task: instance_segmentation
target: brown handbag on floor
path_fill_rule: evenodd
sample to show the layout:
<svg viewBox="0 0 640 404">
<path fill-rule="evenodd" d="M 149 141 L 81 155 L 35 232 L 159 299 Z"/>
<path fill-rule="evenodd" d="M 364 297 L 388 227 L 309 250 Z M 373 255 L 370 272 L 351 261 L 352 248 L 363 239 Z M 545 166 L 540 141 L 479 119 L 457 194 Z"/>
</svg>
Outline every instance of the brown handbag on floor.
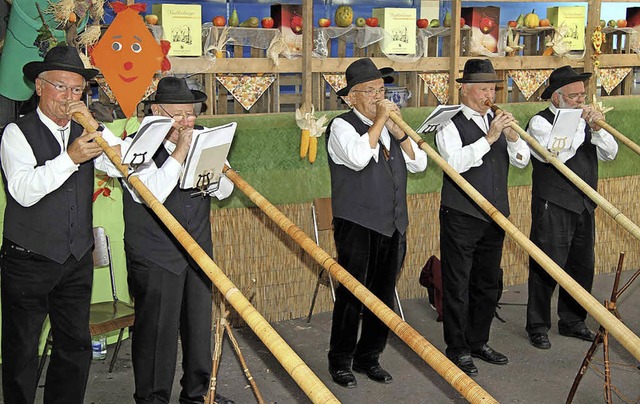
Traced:
<svg viewBox="0 0 640 404">
<path fill-rule="evenodd" d="M 432 255 L 427 261 L 421 271 L 419 279 L 419 284 L 427 289 L 430 306 L 435 309 L 438 315 L 437 320 L 439 322 L 443 321 L 443 288 L 442 283 L 441 262 L 436 256 Z"/>
</svg>

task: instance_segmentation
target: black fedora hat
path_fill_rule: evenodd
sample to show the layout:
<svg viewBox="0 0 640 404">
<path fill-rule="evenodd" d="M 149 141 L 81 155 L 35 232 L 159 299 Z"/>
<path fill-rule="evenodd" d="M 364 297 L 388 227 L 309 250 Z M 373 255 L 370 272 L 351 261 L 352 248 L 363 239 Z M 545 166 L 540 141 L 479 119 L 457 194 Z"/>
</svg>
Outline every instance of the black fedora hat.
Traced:
<svg viewBox="0 0 640 404">
<path fill-rule="evenodd" d="M 85 78 L 85 80 L 90 80 L 98 74 L 99 70 L 91 68 L 85 68 L 76 48 L 64 45 L 60 45 L 53 48 L 46 54 L 43 61 L 35 61 L 27 63 L 23 68 L 23 72 L 26 78 L 33 83 L 39 74 L 46 71 L 57 70 L 67 71 L 79 74 Z"/>
<path fill-rule="evenodd" d="M 394 78 L 390 76 L 395 70 L 391 68 L 384 68 L 378 69 L 372 61 L 368 58 L 362 58 L 352 63 L 346 70 L 347 86 L 341 89 L 337 92 L 337 95 L 342 96 L 346 96 L 355 85 L 382 78 L 385 83 L 392 83 Z"/>
<path fill-rule="evenodd" d="M 463 71 L 463 77 L 455 80 L 460 83 L 497 83 L 503 81 L 496 74 L 493 66 L 490 60 L 486 59 L 469 59 L 465 64 Z"/>
<path fill-rule="evenodd" d="M 550 99 L 553 93 L 557 90 L 569 84 L 580 81 L 585 81 L 591 77 L 592 73 L 586 73 L 578 74 L 571 66 L 567 65 L 556 69 L 552 72 L 549 78 L 549 86 L 544 91 L 541 96 L 542 99 Z"/>
<path fill-rule="evenodd" d="M 156 92 L 153 100 L 145 100 L 145 104 L 186 104 L 203 102 L 207 100 L 207 95 L 201 91 L 189 89 L 185 78 L 171 77 L 163 77 L 158 83 Z"/>
</svg>

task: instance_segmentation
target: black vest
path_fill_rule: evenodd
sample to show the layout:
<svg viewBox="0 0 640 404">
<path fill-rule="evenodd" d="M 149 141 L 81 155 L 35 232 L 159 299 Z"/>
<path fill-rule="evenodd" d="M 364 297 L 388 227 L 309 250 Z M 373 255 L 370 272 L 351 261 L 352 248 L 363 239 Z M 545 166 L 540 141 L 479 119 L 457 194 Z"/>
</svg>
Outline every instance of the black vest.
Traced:
<svg viewBox="0 0 640 404">
<path fill-rule="evenodd" d="M 389 155 L 389 160 L 385 161 L 383 150 L 381 145 L 377 163 L 372 159 L 366 167 L 359 171 L 355 171 L 343 165 L 335 164 L 332 159 L 328 157 L 331 177 L 333 216 L 348 220 L 375 231 L 389 237 L 397 230 L 403 235 L 408 227 L 408 220 L 406 196 L 407 170 L 405 160 L 400 147 L 395 138 L 391 136 Z M 369 129 L 354 112 L 350 111 L 339 116 L 354 127 L 357 133 L 364 135 Z M 326 141 L 328 142 L 332 121 L 329 125 L 326 132 Z"/>
<path fill-rule="evenodd" d="M 594 211 L 596 204 L 590 199 L 575 185 L 550 164 L 540 162 L 537 158 L 532 158 L 533 171 L 532 176 L 532 195 L 553 203 L 576 213 L 581 213 L 585 208 L 590 212 Z M 598 163 L 596 146 L 591 143 L 591 131 L 589 126 L 585 124 L 585 137 L 583 142 L 578 148 L 575 155 L 564 164 L 596 191 L 597 190 L 598 170 Z M 554 113 L 548 108 L 536 114 L 553 124 Z"/>
<path fill-rule="evenodd" d="M 92 198 L 94 179 L 94 164 L 91 160 L 79 165 L 79 169 L 68 178 L 59 188 L 45 196 L 33 206 L 25 207 L 16 202 L 7 189 L 7 180 L 4 172 L 2 172 L 7 202 L 4 218 L 4 237 L 25 248 L 59 263 L 63 263 L 72 255 L 78 260 L 93 247 L 92 218 Z M 34 111 L 18 119 L 16 123 L 24 135 L 32 150 L 37 162 L 37 167 L 41 167 L 48 161 L 53 159 L 61 154 L 60 144 Z M 83 133 L 82 127 L 71 121 L 69 140 L 69 145 Z"/>
<path fill-rule="evenodd" d="M 152 262 L 174 273 L 179 274 L 190 264 L 196 267 L 198 266 L 161 221 L 147 205 L 135 202 L 130 193 L 125 189 L 123 195 L 125 229 L 124 238 L 128 248 L 133 248 L 136 253 L 143 255 Z M 196 241 L 211 258 L 212 256 L 212 245 L 210 216 L 211 204 L 211 197 L 192 196 L 193 190 L 181 190 L 177 183 L 163 204 L 182 226 Z M 160 168 L 170 155 L 162 144 L 153 157 L 155 164 Z"/>
<path fill-rule="evenodd" d="M 509 161 L 506 138 L 501 135 L 498 140 L 491 145 L 490 151 L 483 156 L 481 166 L 473 167 L 461 174 L 468 182 L 505 216 L 509 217 L 508 184 Z M 462 212 L 485 221 L 491 221 L 491 219 L 448 175 L 444 174 L 441 196 L 441 205 Z M 452 119 L 461 138 L 463 147 L 473 143 L 486 135 L 473 120 L 467 119 L 463 113 L 459 112 Z M 491 121 L 491 116 L 487 116 L 488 120 Z"/>
</svg>

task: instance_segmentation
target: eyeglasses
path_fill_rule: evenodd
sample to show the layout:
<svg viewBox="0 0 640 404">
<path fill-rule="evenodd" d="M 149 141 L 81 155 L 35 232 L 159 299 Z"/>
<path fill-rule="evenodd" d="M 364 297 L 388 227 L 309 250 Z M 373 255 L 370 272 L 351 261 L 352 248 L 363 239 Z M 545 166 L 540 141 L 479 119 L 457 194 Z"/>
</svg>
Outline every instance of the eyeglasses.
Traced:
<svg viewBox="0 0 640 404">
<path fill-rule="evenodd" d="M 380 95 L 380 94 L 384 95 L 385 91 L 385 90 L 384 86 L 383 88 L 379 88 L 377 89 L 373 88 L 369 88 L 365 90 L 353 90 L 351 91 L 365 93 L 367 96 L 372 97 L 376 95 Z"/>
<path fill-rule="evenodd" d="M 561 93 L 561 95 L 562 95 L 569 99 L 573 101 L 575 101 L 581 98 L 584 99 L 588 98 L 586 93 L 577 93 L 567 94 Z"/>
<path fill-rule="evenodd" d="M 158 105 L 170 118 L 174 119 L 178 116 L 183 118 L 179 119 L 175 119 L 178 121 L 182 119 L 188 119 L 186 120 L 196 119 L 198 115 L 194 113 L 196 112 L 186 112 L 180 111 L 174 114 L 172 114 L 165 109 L 162 105 L 158 104 Z"/>
<path fill-rule="evenodd" d="M 80 87 L 72 87 L 62 84 L 57 84 L 50 81 L 42 77 L 38 78 L 42 80 L 47 83 L 48 83 L 54 87 L 58 92 L 66 92 L 70 89 L 73 95 L 81 95 L 84 91 L 86 86 Z"/>
</svg>

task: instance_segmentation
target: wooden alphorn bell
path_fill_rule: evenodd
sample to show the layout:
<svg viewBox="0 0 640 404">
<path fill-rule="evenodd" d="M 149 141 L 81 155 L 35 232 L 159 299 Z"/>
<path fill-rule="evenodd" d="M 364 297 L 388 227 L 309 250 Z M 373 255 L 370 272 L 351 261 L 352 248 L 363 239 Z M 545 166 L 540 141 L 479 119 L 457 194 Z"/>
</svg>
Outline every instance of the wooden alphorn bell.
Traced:
<svg viewBox="0 0 640 404">
<path fill-rule="evenodd" d="M 432 148 L 395 112 L 391 112 L 390 118 L 426 152 L 430 160 L 435 163 L 484 211 L 534 259 L 540 264 L 542 268 L 584 308 L 622 344 L 636 359 L 640 360 L 640 338 L 636 335 L 624 324 L 611 313 L 531 241 L 481 194 L 453 168 Z"/>
<path fill-rule="evenodd" d="M 315 403 L 338 403 L 339 401 L 284 340 L 251 304 L 215 263 L 171 214 L 136 176 L 129 176 L 128 167 L 122 164 L 119 156 L 100 135 L 94 139 L 116 167 L 158 217 L 217 287 L 225 298 L 241 316 L 310 399 Z M 90 133 L 94 133 L 97 129 L 80 113 L 75 113 L 72 118 L 81 125 Z"/>
<path fill-rule="evenodd" d="M 375 315 L 385 324 L 439 374 L 471 403 L 498 403 L 493 397 L 463 372 L 390 308 L 358 281 L 302 230 L 289 219 L 241 177 L 237 172 L 225 165 L 224 173 L 235 185 L 241 191 L 298 244 L 318 263 L 328 271 Z"/>
<path fill-rule="evenodd" d="M 640 227 L 633 222 L 621 212 L 612 204 L 584 181 L 563 163 L 542 146 L 540 143 L 517 124 L 513 122 L 510 127 L 517 132 L 523 140 L 525 140 L 532 149 L 551 164 L 595 203 L 599 206 L 619 224 L 633 236 L 640 241 Z M 484 103 L 491 108 L 494 113 L 498 113 L 502 110 L 490 101 L 488 100 Z"/>
</svg>

